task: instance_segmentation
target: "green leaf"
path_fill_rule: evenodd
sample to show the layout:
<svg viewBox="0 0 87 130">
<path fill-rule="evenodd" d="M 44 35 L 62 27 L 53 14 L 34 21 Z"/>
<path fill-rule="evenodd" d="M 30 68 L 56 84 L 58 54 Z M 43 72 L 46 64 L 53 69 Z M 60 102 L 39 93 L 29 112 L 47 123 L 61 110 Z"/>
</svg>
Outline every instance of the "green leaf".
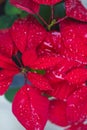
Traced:
<svg viewBox="0 0 87 130">
<path fill-rule="evenodd" d="M 20 18 L 24 18 L 28 16 L 30 14 L 24 11 L 22 11 L 20 15 Z"/>
<path fill-rule="evenodd" d="M 64 2 L 62 2 L 54 6 L 54 14 L 55 18 L 61 18 L 65 16 L 66 14 L 65 13 L 65 9 Z"/>
<path fill-rule="evenodd" d="M 10 15 L 16 15 L 21 14 L 22 10 L 18 8 L 17 8 L 12 5 L 7 1 L 5 7 L 5 14 Z"/>
<path fill-rule="evenodd" d="M 15 16 L 10 16 L 4 15 L 0 17 L 0 29 L 3 29 L 11 27 L 13 23 L 17 18 L 17 16 L 13 15 Z"/>
<path fill-rule="evenodd" d="M 32 69 L 29 71 L 34 72 L 35 72 L 39 74 L 44 75 L 45 74 L 45 70 L 36 70 Z"/>
<path fill-rule="evenodd" d="M 51 14 L 51 7 L 50 6 L 42 5 L 40 7 L 40 16 L 42 16 L 46 22 L 50 22 L 49 21 Z"/>
<path fill-rule="evenodd" d="M 10 101 L 11 103 L 13 100 L 14 96 L 16 93 L 20 88 L 10 88 L 6 93 L 5 95 L 6 99 Z"/>
</svg>

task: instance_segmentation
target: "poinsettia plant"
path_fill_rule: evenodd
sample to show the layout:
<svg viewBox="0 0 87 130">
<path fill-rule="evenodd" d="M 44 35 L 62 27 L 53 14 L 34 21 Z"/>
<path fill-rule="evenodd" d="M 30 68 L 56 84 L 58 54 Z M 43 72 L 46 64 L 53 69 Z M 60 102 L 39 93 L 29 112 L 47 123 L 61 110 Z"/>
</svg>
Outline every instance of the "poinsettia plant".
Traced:
<svg viewBox="0 0 87 130">
<path fill-rule="evenodd" d="M 87 4 L 85 0 L 25 0 L 10 0 L 10 4 L 12 4 L 16 10 L 17 14 L 17 17 L 9 28 L 0 30 L 0 95 L 5 94 L 12 82 L 14 76 L 20 73 L 20 74 L 24 76 L 24 84 L 18 91 L 15 95 L 12 104 L 12 110 L 14 114 L 20 123 L 24 126 L 26 130 L 44 130 L 47 120 L 49 120 L 53 123 L 60 126 L 66 127 L 67 130 L 87 130 L 87 124 L 85 123 L 87 119 Z M 45 19 L 44 15 L 41 12 L 41 6 L 43 6 L 43 12 L 45 11 L 44 8 L 49 8 L 49 16 Z M 64 11 L 62 17 L 58 11 L 60 10 L 60 6 L 62 11 Z M 27 11 L 27 15 L 21 15 L 23 11 Z"/>
</svg>

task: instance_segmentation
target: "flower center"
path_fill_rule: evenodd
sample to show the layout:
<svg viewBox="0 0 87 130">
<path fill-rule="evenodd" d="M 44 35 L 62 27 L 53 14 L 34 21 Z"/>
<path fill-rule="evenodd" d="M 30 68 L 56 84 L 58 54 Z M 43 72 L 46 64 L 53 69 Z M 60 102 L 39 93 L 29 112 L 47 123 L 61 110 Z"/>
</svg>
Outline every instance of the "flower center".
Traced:
<svg viewBox="0 0 87 130">
<path fill-rule="evenodd" d="M 48 30 L 50 31 L 52 26 L 54 26 L 56 22 L 56 18 L 55 20 L 54 18 L 48 26 Z"/>
<path fill-rule="evenodd" d="M 23 67 L 21 70 L 22 73 L 28 73 L 31 69 L 30 68 L 26 66 L 27 67 Z"/>
</svg>

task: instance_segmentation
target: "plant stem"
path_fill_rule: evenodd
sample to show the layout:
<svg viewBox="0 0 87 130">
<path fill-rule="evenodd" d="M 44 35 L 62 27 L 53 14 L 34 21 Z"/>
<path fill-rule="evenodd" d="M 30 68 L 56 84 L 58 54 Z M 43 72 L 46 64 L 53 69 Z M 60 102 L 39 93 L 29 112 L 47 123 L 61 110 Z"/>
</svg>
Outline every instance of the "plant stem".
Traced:
<svg viewBox="0 0 87 130">
<path fill-rule="evenodd" d="M 51 17 L 53 21 L 54 18 L 54 6 L 52 4 L 51 9 Z"/>
<path fill-rule="evenodd" d="M 62 18 L 55 22 L 57 23 L 55 24 L 59 23 L 68 18 L 68 16 L 66 16 Z"/>
</svg>

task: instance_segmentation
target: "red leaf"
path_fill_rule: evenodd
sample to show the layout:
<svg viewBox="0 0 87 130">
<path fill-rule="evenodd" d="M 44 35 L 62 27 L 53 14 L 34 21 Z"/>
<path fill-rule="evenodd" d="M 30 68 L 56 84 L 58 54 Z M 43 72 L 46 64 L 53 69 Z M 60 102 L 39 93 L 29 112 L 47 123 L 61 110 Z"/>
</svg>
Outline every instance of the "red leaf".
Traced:
<svg viewBox="0 0 87 130">
<path fill-rule="evenodd" d="M 22 56 L 22 60 L 24 65 L 27 66 L 31 67 L 34 62 L 37 58 L 37 55 L 34 49 L 27 51 L 24 52 Z"/>
<path fill-rule="evenodd" d="M 86 82 L 87 78 L 87 69 L 83 68 L 77 68 L 70 71 L 70 72 L 66 74 L 65 79 L 69 82 L 73 84 L 78 84 Z"/>
<path fill-rule="evenodd" d="M 8 57 L 12 57 L 13 53 L 14 55 L 14 50 L 15 46 L 13 44 L 9 30 L 0 30 L 0 54 L 4 55 Z"/>
<path fill-rule="evenodd" d="M 12 80 L 11 76 L 10 78 L 9 78 L 5 80 L 0 81 L 0 95 L 1 95 L 5 94 L 11 84 Z"/>
<path fill-rule="evenodd" d="M 70 122 L 74 123 L 79 122 L 80 122 L 86 119 L 87 115 L 87 99 L 86 101 L 87 97 L 87 87 L 82 87 L 76 91 L 68 98 L 67 103 L 67 116 Z"/>
<path fill-rule="evenodd" d="M 39 11 L 39 4 L 36 3 L 32 0 L 25 0 L 27 1 L 23 0 L 10 0 L 11 4 L 13 4 L 13 5 L 26 11 L 33 14 Z"/>
<path fill-rule="evenodd" d="M 24 18 L 26 19 L 19 19 L 15 21 L 11 29 L 11 32 L 13 40 L 15 43 L 15 44 L 20 51 L 23 52 L 24 52 L 25 49 L 27 44 L 27 39 L 29 24 L 28 19 Z"/>
<path fill-rule="evenodd" d="M 63 101 L 67 100 L 68 97 L 76 90 L 77 90 L 78 86 L 74 85 L 71 85 L 66 82 L 67 81 L 61 81 L 63 82 L 59 82 L 52 84 L 53 92 L 52 90 L 51 95 L 61 100 L 65 100 Z"/>
<path fill-rule="evenodd" d="M 71 20 L 73 21 L 69 20 L 66 20 L 61 23 L 61 27 L 60 27 L 64 43 L 65 47 L 68 48 L 69 48 L 69 50 L 73 52 L 74 51 L 82 55 L 85 54 L 83 55 L 87 55 L 87 50 L 86 52 L 87 48 L 87 43 L 86 45 L 87 40 L 87 36 L 85 35 L 87 35 L 87 31 L 86 28 L 87 24 L 83 23 L 81 23 Z"/>
<path fill-rule="evenodd" d="M 12 60 L 12 59 L 2 55 L 0 55 L 0 68 L 5 68 L 9 70 L 12 70 L 17 71 L 18 69 L 16 65 Z"/>
<path fill-rule="evenodd" d="M 66 55 L 71 55 L 68 57 L 71 57 L 75 59 L 76 60 L 81 62 L 81 59 L 83 63 L 84 59 L 87 64 L 87 57 L 86 59 L 87 55 L 87 43 L 86 45 L 87 41 L 87 32 L 86 28 L 87 24 L 85 23 L 83 23 L 79 22 L 81 23 L 71 20 L 73 21 L 66 19 L 68 20 L 64 20 L 62 23 L 61 21 L 60 28 L 62 36 L 62 40 L 64 44 L 65 48 L 63 51 Z"/>
<path fill-rule="evenodd" d="M 50 83 L 54 84 L 60 82 L 60 81 L 64 81 L 64 73 L 63 75 L 60 71 L 59 73 L 59 68 L 58 70 L 57 65 L 55 69 L 55 67 L 51 69 L 49 69 L 47 70 L 45 75 L 47 79 L 48 79 Z"/>
<path fill-rule="evenodd" d="M 48 56 L 44 56 L 40 58 L 39 58 L 33 63 L 32 68 L 39 69 L 47 69 L 51 67 L 55 66 L 60 63 L 63 59 L 63 58 L 59 56 L 58 57 L 52 56 L 50 56 L 46 57 Z"/>
<path fill-rule="evenodd" d="M 32 0 L 38 3 L 39 4 L 52 5 L 62 1 L 63 0 Z"/>
<path fill-rule="evenodd" d="M 81 21 L 87 22 L 87 10 L 82 4 L 80 1 L 81 0 L 65 0 L 66 12 L 67 16 L 72 17 L 70 18 L 74 18 Z"/>
<path fill-rule="evenodd" d="M 48 111 L 49 103 L 48 99 L 40 95 L 40 93 L 36 90 L 31 87 L 33 86 L 24 85 L 26 86 L 24 86 L 19 90 L 15 96 L 12 107 L 13 112 L 18 120 L 19 120 L 26 129 L 31 130 L 37 129 L 39 130 L 43 130 L 44 127 L 46 123 L 48 116 Z"/>
<path fill-rule="evenodd" d="M 63 55 L 67 58 L 71 60 L 73 60 L 81 64 L 87 64 L 87 57 L 83 55 L 75 53 L 74 49 L 73 52 L 71 51 L 67 48 L 66 48 L 64 49 L 63 50 L 62 55 Z"/>
<path fill-rule="evenodd" d="M 33 85 L 41 90 L 51 90 L 51 87 L 47 79 L 42 75 L 35 73 L 30 72 L 28 75 L 28 78 Z"/>
<path fill-rule="evenodd" d="M 46 37 L 44 39 L 42 43 L 41 41 L 41 43 L 37 48 L 37 52 L 39 56 L 41 56 L 50 55 L 48 56 L 56 55 L 60 54 L 61 46 L 61 36 L 60 32 L 54 31 L 46 33 Z"/>
<path fill-rule="evenodd" d="M 28 48 L 30 49 L 35 48 L 36 50 L 37 44 L 38 46 L 41 42 L 42 43 L 46 36 L 47 32 L 43 26 L 33 17 L 29 17 L 29 25 L 28 36 L 27 43 L 28 41 L 27 45 L 28 43 Z"/>
<path fill-rule="evenodd" d="M 18 73 L 14 71 L 15 72 L 6 70 L 0 70 L 0 95 L 3 95 L 8 89 L 11 84 L 12 80 L 14 75 Z"/>
<path fill-rule="evenodd" d="M 68 58 L 64 58 L 62 59 L 61 57 L 61 60 L 56 66 L 51 68 L 46 71 L 46 76 L 49 80 L 51 83 L 60 82 L 58 81 L 63 81 L 64 79 L 65 74 L 71 70 L 75 67 L 79 67 L 80 65 L 81 64 L 77 62 L 72 60 L 68 60 Z"/>
<path fill-rule="evenodd" d="M 47 56 L 49 57 L 45 56 L 38 58 L 36 52 L 33 50 L 29 50 L 31 51 L 27 51 L 23 54 L 22 59 L 25 66 L 28 66 L 34 69 L 40 69 L 38 70 L 42 69 L 46 69 L 50 67 L 52 67 L 56 65 L 61 62 L 64 58 L 60 57 L 61 56 L 57 57 L 53 56 Z"/>
<path fill-rule="evenodd" d="M 50 102 L 49 115 L 49 117 L 50 121 L 58 125 L 63 126 L 67 126 L 68 124 L 66 114 L 66 103 L 62 101 L 58 100 L 54 100 Z"/>
</svg>

